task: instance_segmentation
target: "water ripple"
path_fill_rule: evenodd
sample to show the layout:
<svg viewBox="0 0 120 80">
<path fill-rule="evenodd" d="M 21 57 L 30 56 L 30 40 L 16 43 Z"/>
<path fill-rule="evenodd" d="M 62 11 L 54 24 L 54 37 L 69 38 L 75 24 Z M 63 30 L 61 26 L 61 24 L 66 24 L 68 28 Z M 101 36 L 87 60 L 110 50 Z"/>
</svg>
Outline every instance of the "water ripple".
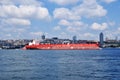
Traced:
<svg viewBox="0 0 120 80">
<path fill-rule="evenodd" d="M 0 50 L 0 80 L 119 80 L 120 76 L 120 50 L 67 50 L 69 51 L 63 50 L 25 50 L 27 51 L 19 50 Z"/>
</svg>

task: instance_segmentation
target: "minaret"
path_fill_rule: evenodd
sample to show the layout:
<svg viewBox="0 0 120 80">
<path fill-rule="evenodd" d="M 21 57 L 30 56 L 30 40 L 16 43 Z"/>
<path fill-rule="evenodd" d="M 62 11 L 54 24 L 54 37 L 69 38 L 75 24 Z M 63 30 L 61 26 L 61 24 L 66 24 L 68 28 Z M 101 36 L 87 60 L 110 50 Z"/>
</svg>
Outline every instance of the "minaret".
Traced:
<svg viewBox="0 0 120 80">
<path fill-rule="evenodd" d="M 102 32 L 101 32 L 99 36 L 100 42 L 100 47 L 103 47 L 104 41 L 104 36 Z"/>
</svg>

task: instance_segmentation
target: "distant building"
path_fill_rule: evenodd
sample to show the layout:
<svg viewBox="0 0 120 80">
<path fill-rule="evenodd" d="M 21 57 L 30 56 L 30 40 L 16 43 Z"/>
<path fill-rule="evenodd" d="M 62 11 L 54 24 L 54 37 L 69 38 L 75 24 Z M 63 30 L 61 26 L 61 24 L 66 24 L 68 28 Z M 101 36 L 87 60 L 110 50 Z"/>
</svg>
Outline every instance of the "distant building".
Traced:
<svg viewBox="0 0 120 80">
<path fill-rule="evenodd" d="M 42 37 L 42 40 L 45 40 L 45 35 L 40 36 Z"/>
<path fill-rule="evenodd" d="M 105 39 L 105 41 L 108 41 L 109 40 L 107 36 Z"/>
<path fill-rule="evenodd" d="M 73 36 L 73 43 L 76 43 L 77 41 L 77 37 L 75 36 Z"/>
<path fill-rule="evenodd" d="M 101 32 L 99 36 L 100 42 L 100 47 L 103 47 L 104 41 L 104 36 L 102 32 Z"/>
<path fill-rule="evenodd" d="M 115 40 L 118 41 L 118 37 L 116 36 Z"/>
</svg>

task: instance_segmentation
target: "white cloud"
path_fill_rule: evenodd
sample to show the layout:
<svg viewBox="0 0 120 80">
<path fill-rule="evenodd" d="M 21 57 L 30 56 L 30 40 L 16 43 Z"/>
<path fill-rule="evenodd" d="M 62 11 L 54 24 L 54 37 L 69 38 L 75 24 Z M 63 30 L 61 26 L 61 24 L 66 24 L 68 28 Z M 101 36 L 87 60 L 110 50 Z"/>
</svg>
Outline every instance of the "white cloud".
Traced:
<svg viewBox="0 0 120 80">
<path fill-rule="evenodd" d="M 77 27 L 84 27 L 85 25 L 83 22 L 79 21 L 73 21 L 71 24 L 72 26 Z"/>
<path fill-rule="evenodd" d="M 71 32 L 75 32 L 75 33 L 81 29 L 80 27 L 76 27 L 68 26 L 67 29 L 67 31 Z"/>
<path fill-rule="evenodd" d="M 104 7 L 100 5 L 95 1 L 97 0 L 90 0 L 92 1 L 87 0 L 83 0 L 83 2 L 78 6 L 76 6 L 70 9 L 66 8 L 56 8 L 53 13 L 54 17 L 55 18 L 59 19 L 74 20 L 80 20 L 82 16 L 83 17 L 89 18 L 94 17 L 102 17 L 106 15 L 107 14 L 107 10 L 103 8 Z"/>
<path fill-rule="evenodd" d="M 43 35 L 43 32 L 31 32 L 30 34 L 34 36 L 39 36 Z"/>
<path fill-rule="evenodd" d="M 118 31 L 120 31 L 120 27 L 119 26 Z"/>
<path fill-rule="evenodd" d="M 97 23 L 93 23 L 91 27 L 93 30 L 105 30 L 108 26 L 108 24 L 106 23 L 99 24 Z"/>
<path fill-rule="evenodd" d="M 117 1 L 118 0 L 102 0 L 103 2 L 110 3 Z"/>
<path fill-rule="evenodd" d="M 9 4 L 13 4 L 11 0 L 0 0 L 0 4 L 8 5 Z"/>
<path fill-rule="evenodd" d="M 16 39 L 18 34 L 19 36 L 19 34 L 23 37 L 27 36 L 26 35 L 26 34 L 24 36 L 24 33 L 26 33 L 30 32 L 27 30 L 30 30 L 30 28 L 33 29 L 34 24 L 32 23 L 35 23 L 30 21 L 34 21 L 37 20 L 37 21 L 41 20 L 45 21 L 50 19 L 51 17 L 48 11 L 48 9 L 42 6 L 42 2 L 38 0 L 0 0 L 0 25 L 2 26 L 1 31 L 5 35 L 9 33 L 13 34 L 12 35 L 11 38 L 15 37 Z M 33 35 L 31 36 L 36 35 L 41 33 L 32 33 Z M 24 27 L 26 26 L 32 26 L 30 27 Z M 0 37 L 4 37 L 6 36 L 2 36 Z M 39 25 L 38 22 L 37 24 Z M 8 38 L 7 36 L 6 38 Z"/>
<path fill-rule="evenodd" d="M 92 37 L 95 36 L 91 33 L 84 33 L 84 36 L 87 37 Z"/>
<path fill-rule="evenodd" d="M 29 20 L 25 19 L 19 19 L 15 18 L 11 18 L 9 19 L 5 19 L 4 18 L 3 23 L 6 24 L 13 26 L 13 25 L 15 26 L 19 25 L 17 26 L 27 26 L 31 25 L 31 22 Z"/>
<path fill-rule="evenodd" d="M 59 19 L 63 18 L 62 19 L 70 17 L 68 16 L 72 14 L 71 13 L 69 9 L 65 8 L 56 8 L 53 13 L 54 14 L 54 18 L 61 18 Z"/>
<path fill-rule="evenodd" d="M 79 39 L 82 40 L 91 40 L 98 41 L 99 39 L 98 38 L 98 34 L 94 34 L 90 32 L 82 32 L 84 33 L 79 33 L 77 34 Z"/>
<path fill-rule="evenodd" d="M 76 15 L 78 15 L 88 17 L 101 17 L 106 15 L 107 13 L 107 11 L 103 8 L 104 7 L 100 5 L 95 1 L 97 0 L 90 0 L 92 1 L 86 0 L 84 0 L 82 4 L 78 6 L 73 8 L 73 13 L 74 11 Z"/>
<path fill-rule="evenodd" d="M 69 35 L 65 32 L 61 32 L 58 37 L 60 37 L 64 39 L 68 39 L 72 36 L 70 35 Z"/>
<path fill-rule="evenodd" d="M 60 20 L 58 24 L 64 26 L 70 26 L 72 24 L 70 22 L 64 19 L 62 20 Z"/>
<path fill-rule="evenodd" d="M 11 34 L 7 34 L 4 36 L 11 37 L 13 36 Z"/>
<path fill-rule="evenodd" d="M 114 26 L 115 24 L 115 22 L 111 21 L 112 22 L 108 22 L 109 27 L 110 26 Z"/>
<path fill-rule="evenodd" d="M 74 28 L 70 26 L 67 28 L 67 31 L 72 32 L 76 32 L 76 28 Z"/>
<path fill-rule="evenodd" d="M 54 29 L 55 31 L 60 30 L 61 30 L 61 27 L 59 26 L 58 26 L 54 27 Z"/>
<path fill-rule="evenodd" d="M 61 26 L 65 26 L 66 30 L 70 32 L 76 32 L 77 34 L 77 30 L 78 31 L 85 28 L 85 27 L 88 25 L 80 21 L 70 21 L 63 19 L 64 20 L 60 20 L 58 24 Z"/>
<path fill-rule="evenodd" d="M 49 17 L 49 13 L 47 9 L 47 8 L 42 7 L 30 6 L 21 5 L 18 7 L 14 5 L 3 5 L 1 6 L 0 7 L 0 11 L 1 9 L 0 16 L 1 17 L 6 17 L 4 18 L 9 17 L 23 18 L 32 18 L 45 19 Z"/>
<path fill-rule="evenodd" d="M 56 18 L 61 19 L 74 20 L 80 20 L 82 18 L 78 15 L 75 15 L 74 12 L 66 8 L 56 8 L 53 13 L 55 19 Z"/>
<path fill-rule="evenodd" d="M 48 0 L 51 2 L 57 3 L 59 5 L 63 5 L 74 4 L 78 2 L 80 0 Z"/>
<path fill-rule="evenodd" d="M 23 28 L 18 29 L 16 30 L 21 33 L 21 32 L 25 32 L 26 30 Z"/>
<path fill-rule="evenodd" d="M 0 4 L 5 5 L 33 5 L 40 6 L 42 3 L 40 1 L 34 0 L 0 0 Z"/>
<path fill-rule="evenodd" d="M 36 13 L 36 18 L 40 19 L 44 19 L 49 20 L 50 18 L 49 12 L 48 12 L 47 8 L 45 8 L 39 7 L 37 11 L 35 11 Z"/>
<path fill-rule="evenodd" d="M 113 31 L 105 31 L 104 33 L 105 39 L 107 38 L 110 39 L 114 39 L 112 38 L 116 36 L 115 35 L 114 32 L 116 31 L 111 30 Z"/>
<path fill-rule="evenodd" d="M 85 25 L 83 22 L 79 21 L 68 21 L 64 19 L 62 20 L 60 20 L 58 24 L 62 26 L 66 26 L 69 27 L 67 26 L 76 27 L 84 27 Z"/>
</svg>

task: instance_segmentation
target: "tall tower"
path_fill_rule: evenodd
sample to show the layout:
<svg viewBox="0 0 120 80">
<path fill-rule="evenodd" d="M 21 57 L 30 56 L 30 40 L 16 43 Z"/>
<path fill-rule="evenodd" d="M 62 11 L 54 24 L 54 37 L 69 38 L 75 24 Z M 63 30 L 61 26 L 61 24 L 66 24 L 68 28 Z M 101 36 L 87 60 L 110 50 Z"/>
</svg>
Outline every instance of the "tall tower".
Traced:
<svg viewBox="0 0 120 80">
<path fill-rule="evenodd" d="M 118 37 L 116 36 L 115 40 L 118 41 Z"/>
<path fill-rule="evenodd" d="M 104 41 L 104 36 L 102 32 L 101 32 L 99 36 L 100 42 L 100 47 L 103 47 Z"/>
<path fill-rule="evenodd" d="M 45 35 L 44 34 L 41 36 L 42 40 L 45 40 Z"/>
<path fill-rule="evenodd" d="M 77 39 L 77 37 L 75 36 L 73 36 L 73 43 L 76 43 Z"/>
</svg>

